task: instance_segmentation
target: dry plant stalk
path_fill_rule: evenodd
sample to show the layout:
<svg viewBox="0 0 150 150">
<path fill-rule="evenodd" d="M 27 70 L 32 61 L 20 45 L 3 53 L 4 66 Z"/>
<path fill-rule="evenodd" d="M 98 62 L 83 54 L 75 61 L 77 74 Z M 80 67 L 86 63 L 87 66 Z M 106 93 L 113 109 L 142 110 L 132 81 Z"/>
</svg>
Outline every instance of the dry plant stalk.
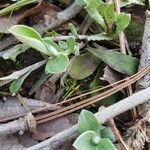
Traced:
<svg viewBox="0 0 150 150">
<path fill-rule="evenodd" d="M 112 126 L 114 129 L 115 132 L 116 130 L 116 134 L 115 134 L 118 140 L 122 146 L 125 150 L 129 150 L 128 146 L 127 145 L 124 141 L 122 137 L 119 132 L 119 130 L 117 133 L 117 128 L 113 119 L 110 121 Z M 119 36 L 120 49 L 123 54 L 126 54 L 125 40 L 124 36 L 124 32 L 121 32 Z M 117 14 L 120 14 L 120 0 L 114 0 L 116 11 Z M 129 96 L 133 94 L 132 86 L 130 84 L 127 88 L 127 91 Z M 136 118 L 137 117 L 137 113 L 136 108 L 133 108 L 132 110 L 132 114 L 133 118 Z"/>
<path fill-rule="evenodd" d="M 36 117 L 37 123 L 40 124 L 44 122 L 46 122 L 60 117 L 71 113 L 86 107 L 91 105 L 92 104 L 101 100 L 117 92 L 130 85 L 134 83 L 146 74 L 150 72 L 150 67 L 147 67 L 136 74 L 132 76 L 127 78 L 125 82 L 121 83 L 121 80 L 119 85 L 113 87 L 107 86 L 111 89 L 108 89 L 108 90 L 96 95 L 92 97 L 81 101 L 65 107 L 50 113 L 49 113 Z M 78 99 L 76 97 L 65 101 L 61 103 L 58 103 L 62 105 L 62 104 Z M 115 85 L 115 84 L 116 83 L 112 84 Z M 124 81 L 123 79 L 122 81 Z"/>
<path fill-rule="evenodd" d="M 45 114 L 38 117 L 36 117 L 37 123 L 42 123 L 59 117 L 70 113 L 85 107 L 90 105 L 107 97 L 117 92 L 131 84 L 132 84 L 141 78 L 146 74 L 150 72 L 150 67 L 148 67 L 143 69 L 134 75 L 125 79 L 121 80 L 109 85 L 104 87 L 104 88 L 97 89 L 80 95 L 69 99 L 65 101 L 59 103 L 55 105 L 46 106 L 45 108 L 40 109 L 32 111 L 31 112 L 32 114 L 46 111 L 51 111 L 53 110 L 55 112 Z M 77 99 L 90 94 L 92 93 L 99 92 L 97 91 L 101 91 L 101 94 L 99 94 L 88 99 L 84 100 L 80 102 L 75 103 L 70 106 L 64 107 L 61 106 L 70 102 L 72 102 Z M 22 115 L 14 116 L 0 120 L 1 123 L 4 122 L 16 119 L 20 117 L 22 117 L 26 115 L 27 114 L 20 114 Z M 106 91 L 102 92 L 103 90 L 107 90 Z"/>
</svg>

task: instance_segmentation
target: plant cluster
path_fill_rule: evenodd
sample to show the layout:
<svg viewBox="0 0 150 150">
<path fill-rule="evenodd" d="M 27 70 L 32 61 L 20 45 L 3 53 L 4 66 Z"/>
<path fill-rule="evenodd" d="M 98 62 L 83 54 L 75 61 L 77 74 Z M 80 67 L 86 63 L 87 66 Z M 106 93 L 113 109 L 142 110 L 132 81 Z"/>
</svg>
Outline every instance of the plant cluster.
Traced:
<svg viewBox="0 0 150 150">
<path fill-rule="evenodd" d="M 78 124 L 78 128 L 80 132 L 81 135 L 77 138 L 73 145 L 77 150 L 116 150 L 116 149 L 113 143 L 116 141 L 115 137 L 111 129 L 111 128 L 103 126 L 102 125 L 96 118 L 92 112 L 86 110 L 82 110 L 81 114 L 79 116 Z"/>
</svg>

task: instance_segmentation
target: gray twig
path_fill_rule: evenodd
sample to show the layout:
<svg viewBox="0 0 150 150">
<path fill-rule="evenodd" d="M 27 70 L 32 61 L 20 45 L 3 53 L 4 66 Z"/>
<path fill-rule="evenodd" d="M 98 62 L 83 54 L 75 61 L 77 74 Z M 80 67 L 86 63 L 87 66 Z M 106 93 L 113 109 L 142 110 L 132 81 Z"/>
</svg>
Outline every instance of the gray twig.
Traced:
<svg viewBox="0 0 150 150">
<path fill-rule="evenodd" d="M 148 101 L 150 98 L 150 88 L 146 88 L 148 89 L 143 90 L 132 95 L 118 102 L 113 105 L 102 109 L 102 110 L 95 114 L 98 119 L 100 122 L 105 123 L 107 120 L 112 118 L 116 116 L 141 104 Z M 77 129 L 77 125 L 74 126 L 64 131 L 57 134 L 51 138 L 48 139 L 38 144 L 28 148 L 25 150 L 39 150 L 43 148 L 51 149 L 55 149 L 56 147 L 60 146 L 65 142 L 69 140 L 76 139 L 79 134 Z"/>
<path fill-rule="evenodd" d="M 28 113 L 27 116 L 26 116 L 23 118 L 21 118 L 17 120 L 4 124 L 1 124 L 0 127 L 0 137 L 3 136 L 5 136 L 19 132 L 19 134 L 23 134 L 24 132 L 24 131 L 28 130 L 32 132 L 33 130 L 34 132 L 36 128 L 36 124 L 35 119 L 31 113 Z"/>
</svg>

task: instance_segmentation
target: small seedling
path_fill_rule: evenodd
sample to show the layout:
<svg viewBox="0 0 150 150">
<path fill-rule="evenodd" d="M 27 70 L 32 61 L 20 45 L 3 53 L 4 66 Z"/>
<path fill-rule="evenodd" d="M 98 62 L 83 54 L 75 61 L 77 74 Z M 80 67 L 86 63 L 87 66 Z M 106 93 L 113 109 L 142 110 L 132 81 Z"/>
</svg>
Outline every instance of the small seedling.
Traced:
<svg viewBox="0 0 150 150">
<path fill-rule="evenodd" d="M 92 112 L 86 110 L 82 110 L 82 111 L 79 117 L 78 123 L 78 127 L 79 131 L 81 134 L 76 140 L 73 145 L 77 150 L 116 150 L 116 149 L 113 143 L 116 141 L 115 137 L 111 129 L 103 126 L 102 125 L 96 118 Z"/>
</svg>

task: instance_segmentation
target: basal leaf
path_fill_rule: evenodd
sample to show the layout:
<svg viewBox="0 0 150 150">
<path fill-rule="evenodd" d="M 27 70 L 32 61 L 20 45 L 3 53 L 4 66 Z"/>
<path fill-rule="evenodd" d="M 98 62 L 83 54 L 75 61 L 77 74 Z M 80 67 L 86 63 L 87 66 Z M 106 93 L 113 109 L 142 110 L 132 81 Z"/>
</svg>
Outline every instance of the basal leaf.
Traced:
<svg viewBox="0 0 150 150">
<path fill-rule="evenodd" d="M 90 113 L 92 112 L 86 110 L 82 110 L 82 111 L 79 116 L 78 125 L 78 126 L 80 133 L 83 133 L 87 131 L 95 131 L 96 133 L 100 133 L 101 124 L 100 123 L 96 118 L 93 113 Z"/>
<path fill-rule="evenodd" d="M 102 138 L 108 138 L 113 144 L 116 140 L 114 133 L 113 133 L 111 128 L 109 127 L 104 127 L 104 128 L 100 130 L 100 134 Z"/>
<path fill-rule="evenodd" d="M 84 0 L 87 5 L 87 6 L 91 7 L 95 7 L 96 8 L 101 4 L 104 2 L 101 0 Z"/>
<path fill-rule="evenodd" d="M 98 150 L 117 150 L 113 144 L 110 140 L 106 138 L 102 138 L 100 141 L 98 148 Z"/>
<path fill-rule="evenodd" d="M 91 36 L 86 36 L 86 40 L 91 41 L 97 41 L 108 40 L 112 40 L 112 38 L 108 36 L 104 33 L 99 33 L 101 34 L 89 35 Z M 78 36 L 82 38 L 82 34 L 81 36 Z"/>
<path fill-rule="evenodd" d="M 114 22 L 116 17 L 116 13 L 114 9 L 114 4 L 108 4 L 107 8 L 104 9 L 106 9 L 105 18 L 105 19 L 107 23 L 107 25 L 115 23 Z"/>
<path fill-rule="evenodd" d="M 66 50 L 67 48 L 67 42 L 63 41 L 59 41 L 58 44 L 61 49 Z"/>
<path fill-rule="evenodd" d="M 107 7 L 111 4 L 107 3 L 101 3 L 103 4 L 99 5 L 98 9 L 97 7 L 99 13 L 103 16 L 104 16 L 105 18 L 106 14 Z"/>
<path fill-rule="evenodd" d="M 19 44 L 5 51 L 4 52 L 2 56 L 4 59 L 10 59 L 14 61 L 16 61 L 16 58 L 19 54 L 24 53 L 28 48 L 29 50 L 29 46 L 25 44 Z"/>
<path fill-rule="evenodd" d="M 83 79 L 91 75 L 95 70 L 98 66 L 100 62 L 100 60 L 96 57 L 90 53 L 85 53 L 87 54 L 79 55 L 74 57 L 70 66 L 69 71 L 70 76 L 74 79 L 79 80 Z"/>
<path fill-rule="evenodd" d="M 96 133 L 93 131 L 87 131 L 83 133 L 82 133 L 76 140 L 73 145 L 76 149 L 77 150 L 98 150 L 97 147 L 98 149 L 98 145 L 93 143 L 92 142 L 94 136 L 96 136 Z M 104 150 L 103 148 L 102 150 Z"/>
<path fill-rule="evenodd" d="M 73 34 L 74 36 L 78 36 L 77 30 L 76 30 L 75 26 L 71 23 L 69 23 L 69 28 Z"/>
<path fill-rule="evenodd" d="M 106 30 L 107 30 L 107 29 L 104 19 L 100 14 L 97 9 L 97 8 L 94 7 L 94 8 L 90 6 L 88 6 L 87 5 L 86 10 L 90 16 L 92 18 Z"/>
<path fill-rule="evenodd" d="M 9 88 L 11 93 L 14 94 L 12 93 L 17 93 L 20 89 L 24 81 L 31 72 L 29 72 L 27 73 L 18 79 L 14 80 L 11 84 Z"/>
<path fill-rule="evenodd" d="M 128 75 L 132 75 L 136 73 L 138 69 L 139 61 L 137 58 L 132 57 L 128 55 L 123 54 L 118 52 L 106 51 L 101 49 L 95 48 L 88 48 L 88 50 L 96 56 L 103 60 L 104 62 L 112 68 L 117 71 Z"/>
<path fill-rule="evenodd" d="M 117 34 L 117 35 L 121 33 L 129 24 L 131 19 L 131 15 L 130 14 L 120 13 L 116 18 L 116 29 L 115 34 Z"/>
<path fill-rule="evenodd" d="M 68 50 L 72 52 L 73 54 L 75 52 L 76 42 L 75 43 L 75 38 L 71 37 L 68 39 L 67 40 L 67 46 Z"/>
<path fill-rule="evenodd" d="M 44 44 L 39 33 L 30 27 L 29 27 L 25 25 L 15 25 L 11 27 L 8 31 L 11 33 L 19 40 L 23 43 L 26 44 L 44 54 L 49 55 L 49 53 Z"/>
<path fill-rule="evenodd" d="M 46 72 L 56 74 L 61 73 L 65 71 L 66 71 L 67 68 L 69 63 L 69 59 L 66 54 L 60 53 L 56 56 L 54 56 L 49 59 L 46 65 L 46 69 L 45 67 Z"/>
<path fill-rule="evenodd" d="M 43 38 L 43 40 L 47 49 L 48 49 L 51 54 L 51 50 L 50 47 L 54 47 L 57 51 L 62 51 L 62 49 L 56 44 L 58 43 L 55 43 L 50 37 L 47 37 Z"/>
<path fill-rule="evenodd" d="M 75 0 L 76 4 L 81 6 L 85 6 L 86 4 L 87 3 L 83 0 Z"/>
</svg>

